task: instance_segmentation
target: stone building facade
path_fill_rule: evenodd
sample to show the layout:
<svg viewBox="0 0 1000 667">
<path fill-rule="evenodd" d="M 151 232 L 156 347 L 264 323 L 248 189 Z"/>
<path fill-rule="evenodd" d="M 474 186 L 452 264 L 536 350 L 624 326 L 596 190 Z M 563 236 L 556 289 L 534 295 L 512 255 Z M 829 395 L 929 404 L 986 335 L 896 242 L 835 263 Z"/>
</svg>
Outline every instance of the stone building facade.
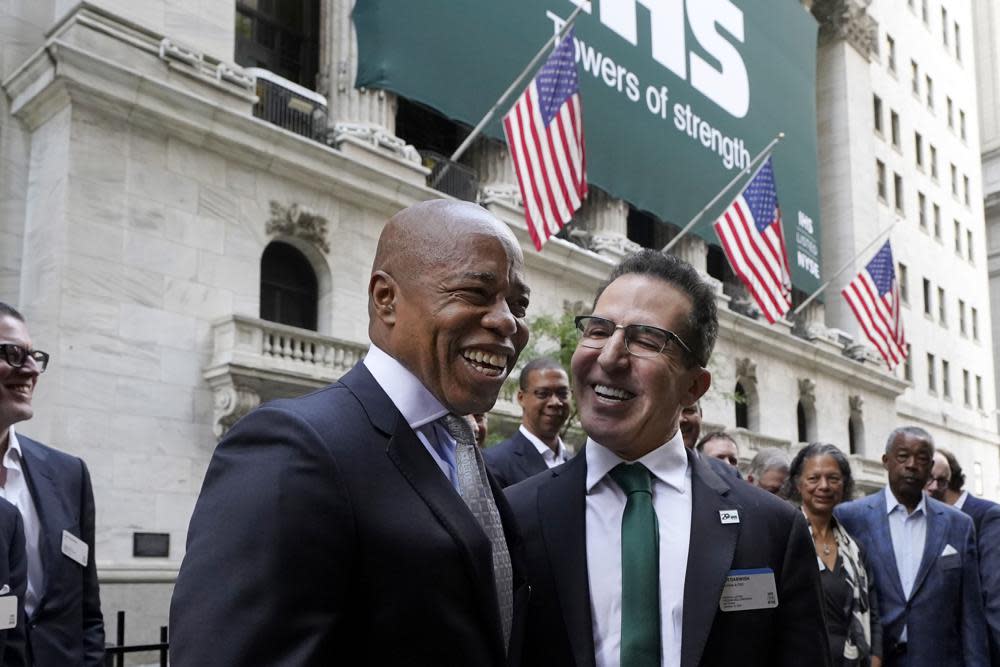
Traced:
<svg viewBox="0 0 1000 667">
<path fill-rule="evenodd" d="M 253 115 L 260 82 L 236 63 L 238 3 L 232 0 L 98 1 L 34 0 L 10 3 L 0 23 L 0 296 L 23 310 L 37 346 L 52 352 L 53 362 L 36 389 L 36 417 L 19 430 L 86 459 L 92 472 L 98 509 L 97 556 L 106 616 L 125 608 L 131 615 L 129 639 L 152 640 L 165 617 L 173 579 L 182 558 L 187 524 L 218 435 L 260 401 L 303 392 L 335 379 L 364 355 L 367 344 L 366 286 L 377 237 L 386 218 L 405 206 L 443 194 L 428 186 L 429 167 L 396 131 L 397 100 L 390 94 L 353 88 L 356 47 L 350 21 L 351 0 L 318 0 L 317 92 L 324 97 L 320 132 L 308 138 Z M 1000 477 L 979 176 L 970 162 L 978 142 L 971 48 L 967 64 L 955 71 L 939 53 L 925 65 L 965 112 L 971 149 L 936 126 L 924 132 L 938 146 L 942 185 L 951 159 L 969 176 L 974 202 L 966 207 L 941 194 L 951 231 L 952 207 L 977 240 L 975 262 L 960 264 L 919 229 L 915 189 L 892 236 L 912 280 L 906 323 L 914 349 L 911 381 L 884 369 L 831 289 L 796 322 L 770 325 L 746 315 L 738 293 L 718 283 L 721 337 L 711 366 L 715 388 L 703 403 L 707 425 L 737 429 L 745 461 L 763 444 L 793 449 L 802 440 L 824 439 L 850 449 L 864 488 L 873 489 L 884 479 L 878 460 L 888 431 L 901 422 L 921 423 L 979 471 L 982 493 L 996 498 Z M 897 3 L 815 2 L 810 9 L 824 21 L 819 49 L 818 96 L 824 267 L 845 263 L 895 216 L 874 188 L 876 159 L 918 180 L 909 152 L 913 129 L 898 155 L 876 134 L 871 109 L 875 93 L 910 123 L 903 52 L 897 82 L 883 73 L 886 27 L 911 18 L 890 13 Z M 617 260 L 636 246 L 629 233 L 627 203 L 594 190 L 569 239 L 552 239 L 539 254 L 531 245 L 505 148 L 480 141 L 466 161 L 478 176 L 479 200 L 512 228 L 524 247 L 534 315 L 584 307 Z M 262 257 L 277 242 L 295 249 L 316 279 L 316 326 L 305 328 L 262 319 Z M 961 338 L 955 314 L 946 329 L 922 316 L 919 306 L 921 271 L 946 289 L 952 304 L 964 291 L 978 310 L 979 340 Z M 962 385 L 952 376 L 951 399 L 929 389 L 922 360 L 932 348 L 951 362 L 953 375 L 967 369 L 982 378 L 983 402 L 962 401 Z M 163 557 L 136 556 L 136 533 L 169 535 L 170 551 Z M 690 237 L 674 251 L 707 272 L 706 242 Z M 507 392 L 496 407 L 497 421 L 515 422 L 519 412 Z M 908 24 L 890 28 L 899 48 L 918 49 Z M 733 398 L 745 394 L 740 425 Z M 972 15 L 956 10 L 955 17 L 968 26 Z M 911 122 L 931 123 L 921 110 Z"/>
</svg>

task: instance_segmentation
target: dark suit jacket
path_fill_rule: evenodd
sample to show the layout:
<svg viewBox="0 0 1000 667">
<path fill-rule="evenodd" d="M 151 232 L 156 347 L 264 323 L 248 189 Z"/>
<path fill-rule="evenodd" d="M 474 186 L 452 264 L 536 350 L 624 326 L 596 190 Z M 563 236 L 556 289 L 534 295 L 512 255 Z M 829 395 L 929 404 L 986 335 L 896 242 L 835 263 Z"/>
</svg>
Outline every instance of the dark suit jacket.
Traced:
<svg viewBox="0 0 1000 667">
<path fill-rule="evenodd" d="M 904 665 L 908 667 L 984 667 L 989 664 L 986 632 L 978 574 L 979 567 L 972 520 L 961 512 L 930 497 L 926 498 L 926 540 L 922 558 L 909 599 L 904 598 L 894 553 L 883 490 L 867 497 L 837 506 L 835 516 L 865 550 L 876 581 L 883 632 L 883 643 L 888 665 Z M 890 658 L 894 644 L 898 643 L 904 624 L 907 628 L 907 651 L 903 659 L 894 661 Z M 949 544 L 957 553 L 941 555 Z"/>
<path fill-rule="evenodd" d="M 1000 665 L 1000 506 L 996 503 L 969 495 L 962 507 L 962 511 L 971 516 L 975 525 L 979 552 L 981 585 L 985 604 L 985 614 L 990 640 L 991 665 Z"/>
<path fill-rule="evenodd" d="M 681 667 L 729 667 L 829 665 L 829 654 L 820 601 L 820 586 L 815 554 L 804 517 L 787 503 L 742 481 L 718 476 L 699 456 L 687 451 L 692 473 L 693 501 L 690 542 L 684 594 Z M 524 665 L 593 667 L 595 663 L 589 583 L 586 556 L 585 513 L 586 451 L 564 464 L 506 490 L 525 541 L 532 592 L 525 632 Z M 774 569 L 779 606 L 772 609 L 721 613 L 719 602 L 728 571 L 766 567 Z M 740 523 L 721 524 L 720 510 L 738 510 Z"/>
<path fill-rule="evenodd" d="M 358 365 L 337 383 L 306 396 L 263 405 L 235 425 L 217 446 L 191 521 L 186 552 L 171 603 L 171 664 L 175 667 L 199 666 L 454 665 L 500 666 L 506 663 L 492 567 L 490 542 L 463 501 L 366 367 Z M 508 541 L 514 573 L 514 624 L 511 635 L 510 662 L 517 665 L 523 612 L 527 596 L 522 547 L 500 487 L 493 486 Z"/>
<path fill-rule="evenodd" d="M 95 506 L 89 471 L 81 459 L 51 448 L 18 433 L 17 437 L 22 450 L 25 475 L 40 522 L 39 551 L 42 564 L 43 578 L 37 606 L 27 620 L 27 640 L 30 660 L 38 667 L 65 665 L 103 666 L 104 652 L 104 628 L 95 558 Z M 87 566 L 83 566 L 62 553 L 63 530 L 84 541 L 88 546 Z"/>
<path fill-rule="evenodd" d="M 535 447 L 519 430 L 512 437 L 484 450 L 484 458 L 487 466 L 502 488 L 506 488 L 538 473 L 549 469 L 542 456 Z"/>
<path fill-rule="evenodd" d="M 0 664 L 4 667 L 21 667 L 27 664 L 26 660 L 24 602 L 27 580 L 24 531 L 22 519 L 16 507 L 5 500 L 0 499 L 0 565 L 0 586 L 7 586 L 10 590 L 3 596 L 12 595 L 17 597 L 17 623 L 16 627 L 0 631 Z"/>
</svg>

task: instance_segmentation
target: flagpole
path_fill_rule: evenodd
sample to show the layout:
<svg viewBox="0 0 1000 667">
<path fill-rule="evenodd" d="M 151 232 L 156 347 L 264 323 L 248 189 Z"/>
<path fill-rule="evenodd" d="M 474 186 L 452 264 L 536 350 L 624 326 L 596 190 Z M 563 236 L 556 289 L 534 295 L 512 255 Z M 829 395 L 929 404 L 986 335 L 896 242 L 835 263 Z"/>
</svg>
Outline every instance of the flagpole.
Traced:
<svg viewBox="0 0 1000 667">
<path fill-rule="evenodd" d="M 491 108 L 454 152 L 429 185 L 431 188 L 435 187 L 451 163 L 457 162 L 472 143 L 476 139 L 513 92 L 520 89 L 526 76 L 533 72 L 537 65 L 550 49 L 555 47 L 562 41 L 586 3 L 581 1 L 576 8 L 569 16 L 560 30 L 554 35 L 552 39 L 548 40 L 520 74 L 516 78 Z"/>
<path fill-rule="evenodd" d="M 879 241 L 884 239 L 888 233 L 892 231 L 899 219 L 898 217 L 888 228 L 879 234 L 867 245 L 847 262 L 804 301 L 791 312 L 790 317 L 794 317 L 831 284 L 835 279 L 856 262 L 858 258 L 864 254 Z"/>
<path fill-rule="evenodd" d="M 733 185 L 750 172 L 752 166 L 758 161 L 771 152 L 776 144 L 785 137 L 784 132 L 779 132 L 764 149 L 759 152 L 750 162 L 747 166 L 743 169 L 707 204 L 701 209 L 661 251 L 664 254 L 668 253 L 681 237 L 685 235 L 701 218 Z M 753 173 L 755 175 L 763 165 L 762 165 Z"/>
</svg>

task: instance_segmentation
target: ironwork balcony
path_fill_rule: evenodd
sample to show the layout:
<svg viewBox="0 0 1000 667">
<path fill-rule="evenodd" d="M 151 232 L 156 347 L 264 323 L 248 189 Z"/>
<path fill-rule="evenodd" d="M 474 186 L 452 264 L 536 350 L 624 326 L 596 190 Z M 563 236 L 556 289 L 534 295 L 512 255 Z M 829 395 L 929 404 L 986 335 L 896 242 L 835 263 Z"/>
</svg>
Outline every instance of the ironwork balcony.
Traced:
<svg viewBox="0 0 1000 667">
<path fill-rule="evenodd" d="M 453 162 L 444 156 L 432 151 L 419 151 L 423 166 L 432 169 L 427 178 L 427 184 L 431 187 L 459 199 L 472 202 L 476 201 L 479 185 L 476 171 L 465 165 L 457 162 Z"/>
<path fill-rule="evenodd" d="M 255 78 L 258 101 L 253 108 L 254 115 L 270 123 L 311 139 L 321 140 L 327 128 L 327 100 L 323 95 L 307 89 L 266 69 L 258 68 L 247 68 L 246 72 Z"/>
</svg>

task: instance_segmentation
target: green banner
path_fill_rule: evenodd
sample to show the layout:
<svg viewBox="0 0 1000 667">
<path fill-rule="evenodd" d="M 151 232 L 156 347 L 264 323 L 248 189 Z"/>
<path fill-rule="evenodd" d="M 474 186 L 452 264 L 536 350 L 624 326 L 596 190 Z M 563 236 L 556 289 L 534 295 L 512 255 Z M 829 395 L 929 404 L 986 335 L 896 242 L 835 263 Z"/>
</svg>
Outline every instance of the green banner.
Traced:
<svg viewBox="0 0 1000 667">
<path fill-rule="evenodd" d="M 588 182 L 678 227 L 684 225 L 781 131 L 786 135 L 774 151 L 774 168 L 793 280 L 796 288 L 811 293 L 820 283 L 815 97 L 816 21 L 798 0 L 591 0 L 575 23 L 576 53 L 580 74 Z M 431 107 L 461 123 L 475 126 L 580 0 L 404 0 L 357 0 L 354 12 L 359 51 L 357 86 L 382 88 Z M 717 245 L 712 223 L 739 191 L 741 181 L 692 231 Z M 485 132 L 494 138 L 504 136 L 498 119 Z"/>
</svg>

